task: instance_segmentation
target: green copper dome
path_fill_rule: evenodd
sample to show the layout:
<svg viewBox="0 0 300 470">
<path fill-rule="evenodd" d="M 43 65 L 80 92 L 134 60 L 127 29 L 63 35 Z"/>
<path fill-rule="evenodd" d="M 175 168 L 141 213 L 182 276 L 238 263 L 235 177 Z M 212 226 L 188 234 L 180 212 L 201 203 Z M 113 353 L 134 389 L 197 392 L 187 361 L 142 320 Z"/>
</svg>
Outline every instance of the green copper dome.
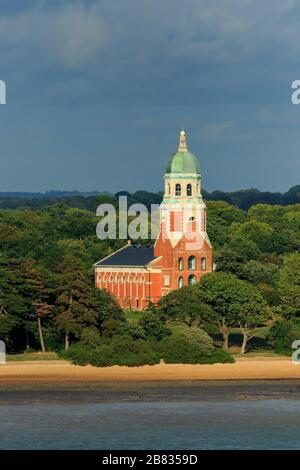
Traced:
<svg viewBox="0 0 300 470">
<path fill-rule="evenodd" d="M 189 151 L 178 151 L 172 155 L 169 160 L 167 165 L 166 172 L 168 174 L 172 173 L 179 174 L 185 174 L 183 173 L 192 174 L 200 174 L 200 166 L 199 162 L 197 158 L 194 154 Z"/>
<path fill-rule="evenodd" d="M 188 150 L 187 145 L 187 137 L 185 131 L 182 129 L 180 132 L 179 140 L 179 144 L 178 151 L 173 154 L 170 158 L 166 170 L 166 174 L 200 174 L 200 166 L 198 160 L 195 155 Z"/>
</svg>

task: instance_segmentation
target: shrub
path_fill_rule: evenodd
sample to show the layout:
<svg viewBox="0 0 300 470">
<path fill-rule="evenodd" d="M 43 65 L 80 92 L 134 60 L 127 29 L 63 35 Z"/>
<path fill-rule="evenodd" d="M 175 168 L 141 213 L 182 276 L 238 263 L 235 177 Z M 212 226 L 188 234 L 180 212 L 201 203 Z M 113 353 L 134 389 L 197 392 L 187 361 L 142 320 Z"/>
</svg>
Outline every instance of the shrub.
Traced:
<svg viewBox="0 0 300 470">
<path fill-rule="evenodd" d="M 152 337 L 160 340 L 165 337 L 171 334 L 171 330 L 168 328 L 166 326 L 163 322 L 158 316 L 157 314 L 150 312 L 146 312 L 140 320 L 138 325 L 142 328 L 146 337 Z"/>
<path fill-rule="evenodd" d="M 137 366 L 141 365 L 146 364 L 152 365 L 160 362 L 160 357 L 159 352 L 155 352 L 147 342 L 143 340 L 134 340 L 128 336 L 121 336 L 114 338 L 110 345 L 114 362 L 116 364 L 120 365 Z"/>
<path fill-rule="evenodd" d="M 134 340 L 145 339 L 145 334 L 144 330 L 141 325 L 137 323 L 125 322 L 123 322 L 118 331 L 118 332 L 121 336 L 122 334 L 131 336 Z"/>
<path fill-rule="evenodd" d="M 102 344 L 94 348 L 80 342 L 77 343 L 71 346 L 69 350 L 61 354 L 62 357 L 73 362 L 74 363 L 80 365 L 90 364 L 95 366 L 102 367 L 117 365 L 132 366 L 138 366 L 146 364 L 151 365 L 156 364 L 160 362 L 160 357 L 159 352 L 155 352 L 147 342 L 143 340 L 134 340 L 129 336 L 123 335 L 121 336 L 117 336 L 108 344 Z"/>
<path fill-rule="evenodd" d="M 293 350 L 291 346 L 294 340 L 300 339 L 300 322 L 296 320 L 280 320 L 274 324 L 271 328 L 269 332 L 268 339 L 269 342 L 274 348 L 277 353 L 286 354 L 292 354 Z"/>
<path fill-rule="evenodd" d="M 113 336 L 117 334 L 122 325 L 122 321 L 112 318 L 105 320 L 102 325 L 102 332 L 104 337 L 112 338 Z"/>
<path fill-rule="evenodd" d="M 234 357 L 228 352 L 223 349 L 219 348 L 216 348 L 213 353 L 211 357 L 209 359 L 209 363 L 234 363 L 235 361 Z"/>
<path fill-rule="evenodd" d="M 44 329 L 44 336 L 45 346 L 47 351 L 60 351 L 63 347 L 63 342 L 61 334 L 53 327 L 51 326 L 49 327 Z"/>
<path fill-rule="evenodd" d="M 194 349 L 199 351 L 200 354 L 206 356 L 210 356 L 214 350 L 212 338 L 203 330 L 199 328 L 193 327 L 184 331 L 184 333 L 183 333 L 185 337 Z"/>
<path fill-rule="evenodd" d="M 211 338 L 202 330 L 195 328 L 191 328 L 187 331 L 175 333 L 168 337 L 162 340 L 162 346 L 161 348 L 162 356 L 166 363 L 202 363 L 204 359 L 210 357 L 213 352 L 213 343 Z"/>
<path fill-rule="evenodd" d="M 99 330 L 95 327 L 88 327 L 84 329 L 83 330 L 81 336 L 81 344 L 94 348 L 99 345 L 101 344 L 101 338 Z"/>
<path fill-rule="evenodd" d="M 65 351 L 62 351 L 59 353 L 60 357 L 65 358 L 63 359 L 69 360 L 73 363 L 79 365 L 85 365 L 91 363 L 92 358 L 94 353 L 94 349 L 89 346 L 85 345 L 80 342 L 76 343 L 75 343 L 70 346 L 69 350 Z"/>
</svg>

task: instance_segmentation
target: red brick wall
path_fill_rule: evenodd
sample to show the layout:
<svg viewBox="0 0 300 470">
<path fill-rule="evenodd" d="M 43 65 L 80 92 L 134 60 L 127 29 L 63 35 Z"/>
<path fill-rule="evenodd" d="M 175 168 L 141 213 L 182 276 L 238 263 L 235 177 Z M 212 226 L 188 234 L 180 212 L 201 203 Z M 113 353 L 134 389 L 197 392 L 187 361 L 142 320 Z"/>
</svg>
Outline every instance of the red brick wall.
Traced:
<svg viewBox="0 0 300 470">
<path fill-rule="evenodd" d="M 113 272 L 96 272 L 96 287 L 105 289 L 117 298 L 119 305 L 124 308 L 141 309 L 145 308 L 149 301 L 157 302 L 161 296 L 161 273 L 154 272 L 150 272 L 145 269 L 142 273 L 140 271 L 134 272 L 133 270 L 126 272 L 127 271 Z"/>
</svg>

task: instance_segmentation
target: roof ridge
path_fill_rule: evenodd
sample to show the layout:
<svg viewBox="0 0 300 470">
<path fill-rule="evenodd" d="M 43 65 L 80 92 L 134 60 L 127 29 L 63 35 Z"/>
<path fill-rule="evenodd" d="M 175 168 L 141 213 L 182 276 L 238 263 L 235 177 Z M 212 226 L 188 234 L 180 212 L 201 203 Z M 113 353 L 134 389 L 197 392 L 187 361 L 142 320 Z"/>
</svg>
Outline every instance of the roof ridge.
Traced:
<svg viewBox="0 0 300 470">
<path fill-rule="evenodd" d="M 112 253 L 101 259 L 96 263 L 92 266 L 97 266 L 98 264 L 102 262 L 119 252 L 125 249 L 126 248 L 131 247 L 131 245 L 129 244 L 127 244 L 125 245 Z"/>
</svg>

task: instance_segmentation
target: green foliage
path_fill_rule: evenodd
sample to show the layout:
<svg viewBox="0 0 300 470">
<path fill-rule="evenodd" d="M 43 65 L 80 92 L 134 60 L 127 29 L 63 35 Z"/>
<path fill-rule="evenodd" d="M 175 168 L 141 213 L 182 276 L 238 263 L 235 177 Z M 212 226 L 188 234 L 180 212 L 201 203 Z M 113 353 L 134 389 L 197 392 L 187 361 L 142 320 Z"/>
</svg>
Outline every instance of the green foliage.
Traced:
<svg viewBox="0 0 300 470">
<path fill-rule="evenodd" d="M 71 345 L 71 347 L 66 351 L 62 351 L 59 353 L 60 357 L 64 359 L 69 360 L 73 363 L 78 365 L 82 365 L 90 364 L 94 355 L 94 351 L 95 351 L 92 347 L 87 345 L 80 342 Z"/>
<path fill-rule="evenodd" d="M 283 266 L 280 273 L 279 286 L 279 290 L 281 298 L 281 302 L 283 310 L 283 315 L 287 318 L 300 317 L 300 253 L 294 253 L 288 255 L 284 257 Z"/>
<path fill-rule="evenodd" d="M 223 336 L 223 346 L 224 350 L 228 350 L 230 328 L 235 327 L 240 327 L 243 334 L 243 344 L 240 352 L 245 353 L 248 340 L 255 336 L 256 332 L 255 328 L 264 324 L 271 315 L 271 311 L 258 288 L 247 282 L 239 279 L 232 274 L 218 272 L 208 274 L 202 277 L 198 287 L 206 303 L 210 305 L 216 314 L 218 327 Z"/>
<path fill-rule="evenodd" d="M 84 328 L 81 334 L 81 336 L 80 340 L 83 345 L 88 346 L 94 348 L 100 345 L 101 343 L 101 338 L 99 330 L 95 327 L 91 326 L 90 327 Z"/>
<path fill-rule="evenodd" d="M 127 322 L 123 322 L 120 326 L 117 332 L 121 335 L 127 335 L 131 336 L 134 340 L 145 339 L 146 339 L 145 331 L 144 330 L 142 326 L 137 323 Z"/>
<path fill-rule="evenodd" d="M 134 339 L 130 336 L 125 334 L 115 337 L 110 340 L 97 345 L 91 345 L 84 339 L 79 342 L 73 344 L 68 351 L 61 352 L 60 357 L 71 361 L 76 364 L 82 365 L 90 364 L 99 367 L 103 367 L 116 365 L 125 366 L 139 366 L 147 364 L 152 365 L 159 363 L 161 356 L 168 363 L 204 363 L 227 362 L 233 362 L 232 357 L 227 353 L 221 351 L 213 347 L 212 339 L 201 329 L 192 327 L 187 331 L 166 336 L 160 341 L 151 339 L 147 340 L 139 339 Z"/>
<path fill-rule="evenodd" d="M 209 359 L 209 363 L 233 363 L 235 362 L 234 358 L 229 352 L 219 348 L 215 348 L 214 352 L 213 352 L 211 357 Z"/>
<path fill-rule="evenodd" d="M 241 273 L 241 278 L 246 280 L 254 284 L 259 284 L 263 283 L 272 286 L 276 284 L 278 277 L 279 272 L 279 268 L 277 265 L 269 263 L 264 263 L 260 261 L 254 260 L 250 260 L 243 265 L 240 271 Z"/>
<path fill-rule="evenodd" d="M 174 333 L 170 336 L 162 340 L 161 345 L 161 350 L 163 359 L 167 363 L 201 363 L 209 357 L 211 357 L 214 349 L 212 340 L 209 335 L 199 328 L 192 327 L 187 331 Z"/>
<path fill-rule="evenodd" d="M 205 301 L 201 291 L 195 286 L 186 286 L 171 292 L 159 300 L 156 310 L 157 314 L 169 320 L 182 322 L 189 326 L 198 326 L 212 325 L 216 323 L 216 317 L 213 310 Z"/>
<path fill-rule="evenodd" d="M 160 340 L 166 336 L 171 334 L 170 328 L 166 327 L 162 320 L 161 320 L 157 314 L 151 312 L 147 312 L 143 314 L 143 315 L 138 324 L 142 329 L 146 338 L 148 337 L 152 337 L 158 340 Z"/>
<path fill-rule="evenodd" d="M 208 209 L 208 232 L 214 248 L 217 274 L 233 274 L 232 290 L 227 282 L 224 294 L 221 282 L 207 289 L 210 299 L 196 286 L 189 286 L 166 296 L 158 304 L 149 309 L 150 316 L 144 326 L 141 313 L 133 315 L 138 325 L 126 324 L 122 312 L 115 299 L 105 291 L 93 288 L 92 264 L 96 261 L 124 245 L 122 240 L 98 240 L 94 234 L 98 220 L 94 211 L 99 204 L 108 202 L 118 207 L 118 197 L 105 194 L 84 196 L 79 194 L 50 193 L 43 196 L 0 198 L 0 334 L 6 340 L 9 351 L 20 351 L 28 348 L 39 349 L 40 341 L 37 326 L 37 318 L 41 321 L 46 350 L 62 349 L 66 336 L 72 344 L 90 331 L 98 331 L 102 341 L 109 341 L 117 335 L 128 335 L 134 340 L 160 341 L 166 332 L 166 325 L 156 318 L 187 325 L 204 327 L 206 331 L 215 330 L 216 322 L 222 322 L 226 311 L 226 327 L 238 326 L 241 322 L 240 311 L 246 328 L 267 320 L 268 314 L 261 299 L 287 319 L 300 317 L 300 203 L 299 185 L 284 194 L 263 193 L 254 189 L 232 193 L 217 192 L 205 193 Z M 130 204 L 140 202 L 148 206 L 161 201 L 162 194 L 139 191 L 128 195 Z M 244 285 L 238 284 L 240 280 L 249 282 L 253 289 Z M 240 301 L 237 292 L 240 288 L 242 293 Z M 96 339 L 91 336 L 90 345 Z M 232 305 L 227 311 L 228 302 Z"/>
<path fill-rule="evenodd" d="M 81 365 L 89 364 L 100 367 L 113 366 L 111 365 L 130 366 L 153 365 L 159 363 L 160 360 L 159 353 L 154 351 L 146 341 L 142 340 L 134 340 L 129 336 L 124 335 L 122 336 L 116 336 L 110 343 L 101 345 L 94 348 L 80 342 L 71 346 L 69 350 L 63 353 L 62 356 L 76 364 Z"/>
<path fill-rule="evenodd" d="M 117 334 L 119 333 L 120 328 L 122 328 L 122 323 L 119 319 L 115 318 L 112 317 L 107 319 L 102 323 L 101 328 L 102 333 L 104 337 L 111 338 Z"/>
<path fill-rule="evenodd" d="M 293 350 L 291 346 L 294 340 L 300 340 L 300 322 L 293 320 L 280 320 L 273 325 L 269 331 L 268 340 L 275 350 L 278 353 L 291 355 L 294 350 Z"/>
<path fill-rule="evenodd" d="M 235 276 L 231 274 L 217 272 L 205 275 L 201 280 L 200 284 L 197 286 L 201 293 L 207 304 L 211 305 L 217 317 L 219 324 L 225 324 L 231 327 L 238 326 L 246 324 L 253 327 L 263 323 L 267 318 L 267 305 L 260 292 L 256 287 L 245 281 L 239 279 Z"/>
</svg>

